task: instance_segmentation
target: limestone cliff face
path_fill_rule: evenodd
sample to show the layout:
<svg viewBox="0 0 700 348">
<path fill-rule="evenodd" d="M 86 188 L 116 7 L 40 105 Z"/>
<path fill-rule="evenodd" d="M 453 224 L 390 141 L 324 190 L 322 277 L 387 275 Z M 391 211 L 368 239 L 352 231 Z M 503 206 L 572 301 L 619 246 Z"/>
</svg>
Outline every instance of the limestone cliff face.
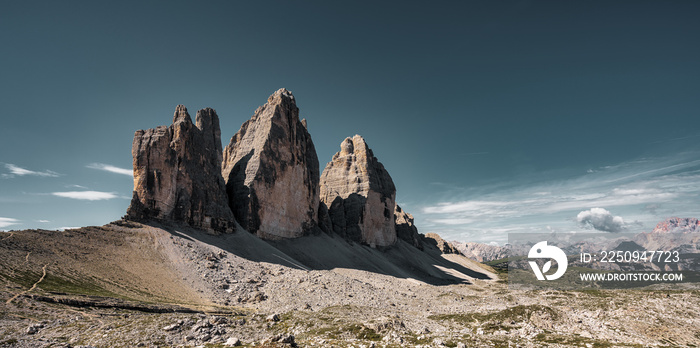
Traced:
<svg viewBox="0 0 700 348">
<path fill-rule="evenodd" d="M 396 203 L 394 214 L 395 226 L 397 238 L 407 242 L 420 250 L 423 250 L 423 242 L 422 244 L 423 237 L 418 232 L 417 228 L 414 224 L 414 219 L 412 215 L 406 212 Z"/>
<path fill-rule="evenodd" d="M 390 246 L 396 242 L 397 236 L 394 223 L 395 195 L 395 187 L 391 178 L 383 166 L 374 156 L 372 151 L 361 136 L 356 135 L 351 138 L 346 138 L 341 144 L 341 151 L 335 154 L 322 173 L 321 178 L 320 199 L 328 208 L 333 231 L 348 239 L 373 246 Z"/>
<path fill-rule="evenodd" d="M 154 129 L 140 130 L 135 133 L 132 149 L 134 173 L 134 189 L 132 201 L 127 211 L 127 217 L 138 220 L 156 219 L 183 222 L 211 233 L 233 232 L 235 228 L 235 219 L 228 205 L 225 188 L 225 184 L 220 172 L 222 153 L 218 115 L 214 110 L 209 108 L 197 111 L 195 127 L 184 105 L 178 105 L 175 112 L 172 126 L 160 126 Z"/>
<path fill-rule="evenodd" d="M 244 123 L 224 150 L 222 170 L 231 209 L 242 226 L 261 237 L 271 239 L 301 237 L 317 226 L 319 203 L 319 164 L 314 145 L 307 130 L 305 120 L 299 120 L 299 112 L 293 94 L 285 89 L 280 89 L 270 96 L 266 104 L 258 108 L 252 118 Z"/>
</svg>

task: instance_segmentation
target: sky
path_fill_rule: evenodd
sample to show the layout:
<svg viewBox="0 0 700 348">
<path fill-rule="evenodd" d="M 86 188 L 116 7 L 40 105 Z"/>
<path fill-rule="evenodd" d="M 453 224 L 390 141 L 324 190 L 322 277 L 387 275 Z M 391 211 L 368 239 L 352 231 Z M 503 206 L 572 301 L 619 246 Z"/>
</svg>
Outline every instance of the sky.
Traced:
<svg viewBox="0 0 700 348">
<path fill-rule="evenodd" d="M 131 144 L 135 130 L 170 124 L 176 104 L 185 104 L 192 115 L 205 106 L 218 110 L 224 144 L 271 94 L 282 86 L 294 92 L 302 119 L 306 117 L 322 168 L 346 137 L 361 133 L 397 184 L 397 202 L 414 216 L 420 232 L 435 232 L 450 240 L 504 244 L 508 232 L 577 231 L 647 231 L 669 216 L 700 217 L 700 20 L 700 1 L 414 1 L 391 2 L 265 1 L 209 1 L 205 2 L 153 1 L 5 1 L 0 9 L 0 230 L 36 228 L 55 229 L 108 223 L 124 215 L 133 190 Z"/>
</svg>

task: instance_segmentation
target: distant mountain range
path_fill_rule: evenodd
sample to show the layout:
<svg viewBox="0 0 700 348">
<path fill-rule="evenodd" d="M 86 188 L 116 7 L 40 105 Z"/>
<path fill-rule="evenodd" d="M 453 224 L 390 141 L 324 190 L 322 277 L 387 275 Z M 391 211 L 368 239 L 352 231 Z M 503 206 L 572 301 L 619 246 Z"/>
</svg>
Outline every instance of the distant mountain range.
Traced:
<svg viewBox="0 0 700 348">
<path fill-rule="evenodd" d="M 667 251 L 678 250 L 685 254 L 696 253 L 700 250 L 700 241 L 698 237 L 700 233 L 700 221 L 696 218 L 687 218 L 671 217 L 657 224 L 651 232 L 643 232 L 636 235 L 632 241 L 624 241 L 606 238 L 597 241 L 591 240 L 568 245 L 564 250 L 569 254 L 584 252 L 593 252 L 601 250 L 631 250 L 630 248 L 637 250 L 662 250 Z M 510 255 L 527 255 L 528 248 L 521 248 L 514 250 L 512 245 L 499 246 L 481 243 L 452 241 L 451 244 L 465 256 L 479 262 L 487 262 L 504 258 Z"/>
</svg>

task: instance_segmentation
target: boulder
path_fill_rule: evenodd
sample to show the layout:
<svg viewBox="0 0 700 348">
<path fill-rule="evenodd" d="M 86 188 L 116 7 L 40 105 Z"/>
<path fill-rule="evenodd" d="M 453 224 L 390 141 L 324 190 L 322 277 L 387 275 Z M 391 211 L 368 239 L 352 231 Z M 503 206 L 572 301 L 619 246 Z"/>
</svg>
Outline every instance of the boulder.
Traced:
<svg viewBox="0 0 700 348">
<path fill-rule="evenodd" d="M 241 346 L 242 344 L 239 338 L 233 337 L 229 338 L 228 339 L 224 344 L 224 346 L 231 347 L 237 346 Z"/>
<path fill-rule="evenodd" d="M 394 183 L 382 164 L 377 160 L 363 138 L 359 134 L 351 138 L 346 138 L 341 144 L 341 149 L 326 166 L 321 176 L 320 199 L 327 207 L 333 231 L 347 239 L 372 246 L 389 246 L 394 244 L 397 239 L 396 230 L 394 225 L 395 191 Z"/>
<path fill-rule="evenodd" d="M 251 119 L 244 123 L 225 148 L 222 170 L 231 209 L 241 225 L 249 231 L 267 239 L 297 238 L 304 235 L 316 228 L 319 205 L 319 171 L 318 158 L 310 135 L 307 130 L 305 120 L 300 120 L 294 96 L 287 89 L 280 89 L 269 97 L 266 104 L 258 108 Z"/>
<path fill-rule="evenodd" d="M 184 105 L 178 105 L 175 112 L 172 125 L 168 127 L 162 126 L 152 129 L 136 131 L 132 147 L 134 175 L 134 189 L 132 201 L 127 211 L 127 217 L 133 220 L 146 220 L 153 219 L 181 222 L 214 233 L 234 232 L 235 228 L 235 218 L 230 208 L 221 171 L 222 151 L 220 137 L 219 119 L 215 111 L 209 108 L 198 111 L 194 125 Z"/>
</svg>

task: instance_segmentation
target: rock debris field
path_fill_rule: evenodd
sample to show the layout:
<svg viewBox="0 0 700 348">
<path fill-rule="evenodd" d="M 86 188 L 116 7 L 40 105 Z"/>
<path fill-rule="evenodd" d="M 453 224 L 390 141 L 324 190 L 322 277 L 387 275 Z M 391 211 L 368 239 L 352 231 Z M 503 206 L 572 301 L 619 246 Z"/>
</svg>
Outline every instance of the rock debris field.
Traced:
<svg viewBox="0 0 700 348">
<path fill-rule="evenodd" d="M 148 225 L 122 221 L 108 225 L 64 231 L 23 231 L 5 235 L 0 243 L 2 285 L 0 320 L 0 347 L 221 347 L 232 346 L 263 347 L 477 347 L 485 346 L 560 347 L 602 347 L 691 346 L 700 343 L 699 291 L 512 291 L 491 269 L 457 255 L 434 253 L 419 262 L 434 263 L 445 278 L 391 268 L 392 254 L 326 235 L 305 237 L 293 243 L 306 243 L 310 249 L 337 248 L 331 255 L 310 254 L 303 263 L 284 250 L 299 250 L 298 245 L 268 243 L 245 231 L 223 236 L 212 236 L 184 227 Z M 339 267 L 349 255 L 362 255 L 375 266 Z M 460 264 L 487 277 L 480 279 L 463 273 Z M 415 248 L 407 243 L 394 248 Z"/>
</svg>

